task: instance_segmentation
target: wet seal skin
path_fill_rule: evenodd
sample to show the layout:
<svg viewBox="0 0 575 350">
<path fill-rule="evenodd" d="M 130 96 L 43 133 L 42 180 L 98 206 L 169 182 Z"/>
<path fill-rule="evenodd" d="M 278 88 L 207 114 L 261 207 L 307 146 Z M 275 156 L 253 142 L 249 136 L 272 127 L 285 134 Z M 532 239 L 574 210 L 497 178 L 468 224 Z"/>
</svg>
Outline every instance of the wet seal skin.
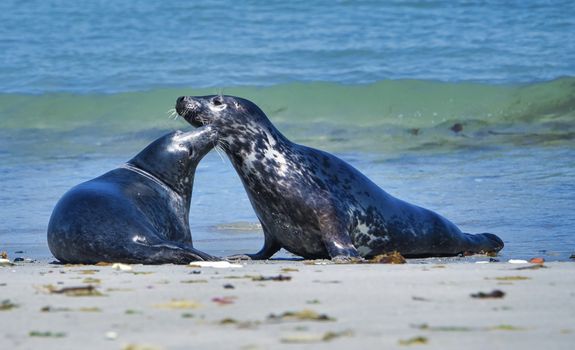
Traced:
<svg viewBox="0 0 575 350">
<path fill-rule="evenodd" d="M 53 255 L 62 263 L 84 263 L 113 262 L 155 264 L 169 263 L 184 264 L 198 260 L 218 260 L 213 257 L 194 248 L 189 225 L 189 214 L 195 170 L 200 160 L 214 147 L 217 136 L 211 125 L 188 132 L 175 131 L 156 140 L 124 165 L 101 176 L 78 185 L 67 192 L 55 206 L 48 227 L 48 244 Z"/>
<path fill-rule="evenodd" d="M 396 251 L 407 257 L 451 256 L 463 253 L 478 253 L 497 252 L 505 246 L 500 238 L 490 233 L 472 234 L 463 233 L 452 223 L 434 212 L 408 203 L 391 196 L 346 162 L 326 152 L 293 143 L 277 130 L 258 106 L 248 100 L 236 97 L 219 95 L 195 97 L 188 96 L 177 98 L 176 111 L 195 127 L 209 125 L 218 131 L 218 146 L 226 153 L 240 177 L 253 207 L 262 225 L 265 237 L 264 246 L 258 253 L 245 255 L 252 259 L 268 259 L 281 248 L 308 259 L 325 258 L 350 260 L 360 257 L 368 258 L 381 254 Z"/>
</svg>

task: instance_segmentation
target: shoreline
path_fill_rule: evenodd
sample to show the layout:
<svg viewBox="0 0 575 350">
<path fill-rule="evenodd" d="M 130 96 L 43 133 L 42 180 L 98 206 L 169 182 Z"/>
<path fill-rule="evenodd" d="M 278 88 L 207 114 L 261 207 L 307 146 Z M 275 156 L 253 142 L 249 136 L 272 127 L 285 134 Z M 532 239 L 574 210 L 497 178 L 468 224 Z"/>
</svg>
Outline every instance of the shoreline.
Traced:
<svg viewBox="0 0 575 350">
<path fill-rule="evenodd" d="M 1 316 L 4 320 L 1 333 L 6 345 L 15 349 L 42 348 L 64 349 L 82 347 L 90 349 L 112 348 L 121 349 L 180 349 L 201 347 L 242 349 L 311 348 L 352 348 L 363 347 L 444 349 L 449 348 L 508 348 L 547 347 L 555 349 L 569 349 L 575 341 L 575 265 L 571 262 L 553 262 L 542 265 L 501 263 L 457 264 L 434 262 L 419 263 L 411 260 L 401 265 L 379 264 L 333 264 L 327 261 L 304 261 L 273 260 L 261 262 L 242 262 L 240 267 L 223 269 L 170 265 L 131 265 L 127 266 L 61 265 L 39 262 L 0 267 Z M 477 298 L 470 295 L 482 293 L 489 295 L 496 290 L 504 293 L 500 298 Z"/>
</svg>

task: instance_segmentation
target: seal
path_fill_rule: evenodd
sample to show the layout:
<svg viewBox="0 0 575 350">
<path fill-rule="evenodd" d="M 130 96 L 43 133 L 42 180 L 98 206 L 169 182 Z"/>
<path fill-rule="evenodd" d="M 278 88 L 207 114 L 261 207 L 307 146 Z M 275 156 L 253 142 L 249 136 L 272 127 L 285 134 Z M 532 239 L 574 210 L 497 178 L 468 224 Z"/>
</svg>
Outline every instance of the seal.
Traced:
<svg viewBox="0 0 575 350">
<path fill-rule="evenodd" d="M 227 155 L 239 175 L 264 232 L 265 239 L 263 248 L 255 254 L 246 254 L 251 259 L 268 259 L 281 248 L 306 258 L 354 259 L 360 257 L 370 258 L 377 255 L 396 251 L 407 257 L 453 256 L 463 253 L 479 253 L 496 252 L 503 248 L 503 241 L 495 235 L 487 233 L 473 235 L 461 232 L 458 227 L 443 217 L 429 210 L 407 203 L 388 194 L 351 165 L 329 153 L 291 142 L 275 128 L 260 108 L 250 101 L 236 97 L 219 95 L 195 97 L 187 96 L 178 98 L 176 104 L 177 113 L 195 127 L 209 125 L 218 130 L 218 145 Z"/>
<path fill-rule="evenodd" d="M 195 170 L 200 160 L 214 147 L 217 135 L 211 126 L 187 132 L 175 131 L 157 139 L 124 165 L 92 180 L 80 184 L 65 193 L 54 208 L 47 230 L 48 245 L 53 255 L 62 263 L 84 263 L 113 262 L 155 264 L 171 263 L 183 264 L 198 260 L 218 260 L 213 257 L 194 248 L 189 225 L 189 214 Z"/>
</svg>

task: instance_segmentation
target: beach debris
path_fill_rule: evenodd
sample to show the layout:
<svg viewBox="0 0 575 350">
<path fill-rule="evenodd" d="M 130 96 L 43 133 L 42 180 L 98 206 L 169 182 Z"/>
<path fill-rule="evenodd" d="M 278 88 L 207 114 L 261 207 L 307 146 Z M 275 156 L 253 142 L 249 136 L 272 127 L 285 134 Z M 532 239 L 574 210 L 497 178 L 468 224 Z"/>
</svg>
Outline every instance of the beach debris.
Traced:
<svg viewBox="0 0 575 350">
<path fill-rule="evenodd" d="M 488 264 L 491 262 L 489 261 L 477 261 L 474 263 L 479 264 Z"/>
<path fill-rule="evenodd" d="M 504 276 L 502 277 L 496 277 L 495 280 L 504 281 L 516 281 L 527 280 L 531 279 L 530 277 L 522 276 Z"/>
<path fill-rule="evenodd" d="M 11 310 L 18 307 L 19 305 L 12 302 L 8 299 L 6 299 L 1 301 L 0 304 L 0 311 L 6 311 Z"/>
<path fill-rule="evenodd" d="M 282 268 L 281 271 L 286 273 L 291 272 L 299 272 L 299 269 L 295 268 L 291 268 L 287 267 L 286 268 Z"/>
<path fill-rule="evenodd" d="M 111 266 L 114 264 L 110 262 L 99 262 L 94 265 L 96 266 Z"/>
<path fill-rule="evenodd" d="M 504 331 L 522 331 L 526 330 L 526 329 L 522 327 L 518 327 L 506 324 L 501 324 L 503 325 L 499 325 L 492 327 L 490 327 L 489 330 Z"/>
<path fill-rule="evenodd" d="M 505 292 L 504 292 L 500 290 L 494 290 L 492 291 L 487 293 L 483 292 L 480 292 L 472 294 L 471 295 L 472 298 L 485 299 L 495 299 L 502 298 L 505 296 Z"/>
<path fill-rule="evenodd" d="M 287 335 L 280 338 L 280 342 L 290 344 L 315 343 L 324 342 L 328 342 L 337 338 L 344 337 L 348 337 L 353 336 L 353 332 L 350 330 L 346 330 L 337 332 L 329 331 L 328 332 L 315 334 L 311 333 Z"/>
<path fill-rule="evenodd" d="M 114 340 L 118 338 L 118 333 L 113 331 L 109 331 L 104 334 L 105 338 L 109 340 Z"/>
<path fill-rule="evenodd" d="M 66 307 L 59 307 L 45 306 L 40 309 L 41 312 L 72 312 L 76 311 L 81 312 L 99 312 L 103 311 L 100 308 L 96 307 L 81 307 L 77 309 L 70 308 Z"/>
<path fill-rule="evenodd" d="M 82 283 L 91 284 L 100 284 L 101 282 L 101 280 L 96 278 L 87 277 L 82 280 Z"/>
<path fill-rule="evenodd" d="M 399 340 L 399 345 L 405 346 L 418 345 L 424 345 L 428 343 L 428 338 L 421 336 L 418 336 L 403 340 Z"/>
<path fill-rule="evenodd" d="M 183 280 L 179 282 L 182 283 L 189 284 L 200 283 L 208 283 L 208 280 L 204 279 L 193 279 L 191 280 Z"/>
<path fill-rule="evenodd" d="M 239 323 L 238 321 L 232 318 L 225 318 L 217 322 L 221 325 L 235 325 Z"/>
<path fill-rule="evenodd" d="M 18 257 L 14 258 L 13 262 L 24 262 L 25 259 L 21 257 Z"/>
<path fill-rule="evenodd" d="M 181 316 L 183 318 L 195 318 L 195 314 L 191 313 L 182 313 Z"/>
<path fill-rule="evenodd" d="M 228 284 L 224 284 L 223 287 L 225 289 L 235 289 L 234 285 L 227 283 Z"/>
<path fill-rule="evenodd" d="M 168 302 L 154 305 L 154 307 L 164 309 L 170 309 L 174 310 L 181 309 L 195 309 L 201 307 L 201 304 L 197 302 L 192 300 L 175 299 Z"/>
<path fill-rule="evenodd" d="M 6 251 L 2 251 L 1 253 L 0 251 L 0 259 L 9 259 L 8 256 L 7 252 Z"/>
<path fill-rule="evenodd" d="M 422 297 L 416 296 L 412 296 L 412 300 L 415 301 L 423 301 L 425 302 L 430 301 L 432 300 Z"/>
<path fill-rule="evenodd" d="M 189 273 L 191 274 L 201 274 L 201 270 L 194 270 Z"/>
<path fill-rule="evenodd" d="M 329 316 L 325 314 L 321 314 L 309 309 L 305 309 L 300 311 L 288 311 L 283 313 L 279 315 L 271 314 L 267 317 L 268 321 L 336 321 L 336 319 Z"/>
<path fill-rule="evenodd" d="M 112 265 L 112 269 L 120 271 L 129 272 L 133 271 L 133 269 L 131 265 L 129 265 L 121 263 L 113 263 Z"/>
<path fill-rule="evenodd" d="M 433 331 L 446 332 L 465 332 L 469 331 L 478 330 L 473 328 L 461 326 L 429 326 L 429 325 L 425 323 L 423 324 L 415 325 L 411 325 L 411 327 L 416 329 L 423 330 Z"/>
<path fill-rule="evenodd" d="M 527 260 L 519 259 L 510 259 L 509 258 L 508 263 L 513 264 L 527 264 L 528 262 Z"/>
<path fill-rule="evenodd" d="M 569 259 L 575 259 L 575 252 L 573 255 L 572 253 L 569 257 Z"/>
<path fill-rule="evenodd" d="M 231 263 L 227 261 L 195 261 L 197 262 L 192 262 L 188 265 L 191 267 L 198 267 L 203 268 L 201 267 L 221 268 L 241 268 L 244 266 L 240 264 Z"/>
<path fill-rule="evenodd" d="M 17 251 L 15 251 L 14 254 L 24 254 L 25 252 L 21 250 Z"/>
<path fill-rule="evenodd" d="M 540 257 L 534 257 L 529 260 L 530 263 L 535 264 L 543 264 L 545 262 L 544 258 Z"/>
<path fill-rule="evenodd" d="M 306 304 L 314 305 L 316 304 L 320 304 L 320 301 L 317 299 L 314 299 L 306 301 Z"/>
<path fill-rule="evenodd" d="M 212 301 L 213 302 L 221 306 L 233 304 L 237 298 L 238 297 L 232 296 L 226 296 L 222 297 L 215 297 L 211 299 Z"/>
<path fill-rule="evenodd" d="M 42 288 L 51 294 L 62 294 L 68 296 L 76 297 L 87 296 L 103 296 L 103 294 L 98 291 L 93 285 L 82 286 L 68 287 L 58 288 L 52 285 L 44 285 Z"/>
<path fill-rule="evenodd" d="M 83 275 L 92 275 L 100 271 L 101 270 L 95 269 L 89 269 L 87 270 L 80 270 L 76 272 Z"/>
<path fill-rule="evenodd" d="M 420 130 L 419 128 L 412 128 L 407 131 L 412 135 L 417 136 L 419 134 Z"/>
<path fill-rule="evenodd" d="M 289 281 L 293 278 L 290 276 L 280 274 L 276 276 L 252 276 L 252 281 Z"/>
<path fill-rule="evenodd" d="M 395 251 L 394 252 L 378 255 L 367 261 L 367 263 L 374 264 L 405 264 L 406 260 L 399 252 Z"/>
<path fill-rule="evenodd" d="M 62 332 L 41 331 L 30 331 L 29 334 L 30 337 L 37 337 L 56 338 L 62 338 L 66 336 L 66 333 Z"/>
<path fill-rule="evenodd" d="M 142 313 L 142 312 L 138 310 L 132 309 L 128 309 L 123 312 L 127 315 L 143 314 Z"/>
<path fill-rule="evenodd" d="M 0 258 L 0 266 L 12 266 L 14 265 L 9 259 L 5 258 Z"/>
</svg>

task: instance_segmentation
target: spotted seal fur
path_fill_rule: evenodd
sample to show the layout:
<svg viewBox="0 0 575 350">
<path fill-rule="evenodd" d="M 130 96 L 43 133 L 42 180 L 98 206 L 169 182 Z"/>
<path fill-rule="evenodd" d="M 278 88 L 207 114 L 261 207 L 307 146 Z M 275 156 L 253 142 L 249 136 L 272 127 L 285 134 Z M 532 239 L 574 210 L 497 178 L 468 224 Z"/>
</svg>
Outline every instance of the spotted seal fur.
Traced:
<svg viewBox="0 0 575 350">
<path fill-rule="evenodd" d="M 395 198 L 383 190 L 351 165 L 329 153 L 291 142 L 275 128 L 260 108 L 250 101 L 238 97 L 217 95 L 196 97 L 188 96 L 178 98 L 176 104 L 177 113 L 194 126 L 210 125 L 218 130 L 220 146 L 225 152 L 239 175 L 263 229 L 265 238 L 263 249 L 254 254 L 246 254 L 253 259 L 268 259 L 281 248 L 306 258 L 343 258 L 370 257 L 381 254 L 396 251 L 407 257 L 451 256 L 466 252 L 473 253 L 496 252 L 503 248 L 503 240 L 491 233 L 473 234 L 464 233 L 455 225 L 443 217 L 431 211 Z"/>
</svg>

